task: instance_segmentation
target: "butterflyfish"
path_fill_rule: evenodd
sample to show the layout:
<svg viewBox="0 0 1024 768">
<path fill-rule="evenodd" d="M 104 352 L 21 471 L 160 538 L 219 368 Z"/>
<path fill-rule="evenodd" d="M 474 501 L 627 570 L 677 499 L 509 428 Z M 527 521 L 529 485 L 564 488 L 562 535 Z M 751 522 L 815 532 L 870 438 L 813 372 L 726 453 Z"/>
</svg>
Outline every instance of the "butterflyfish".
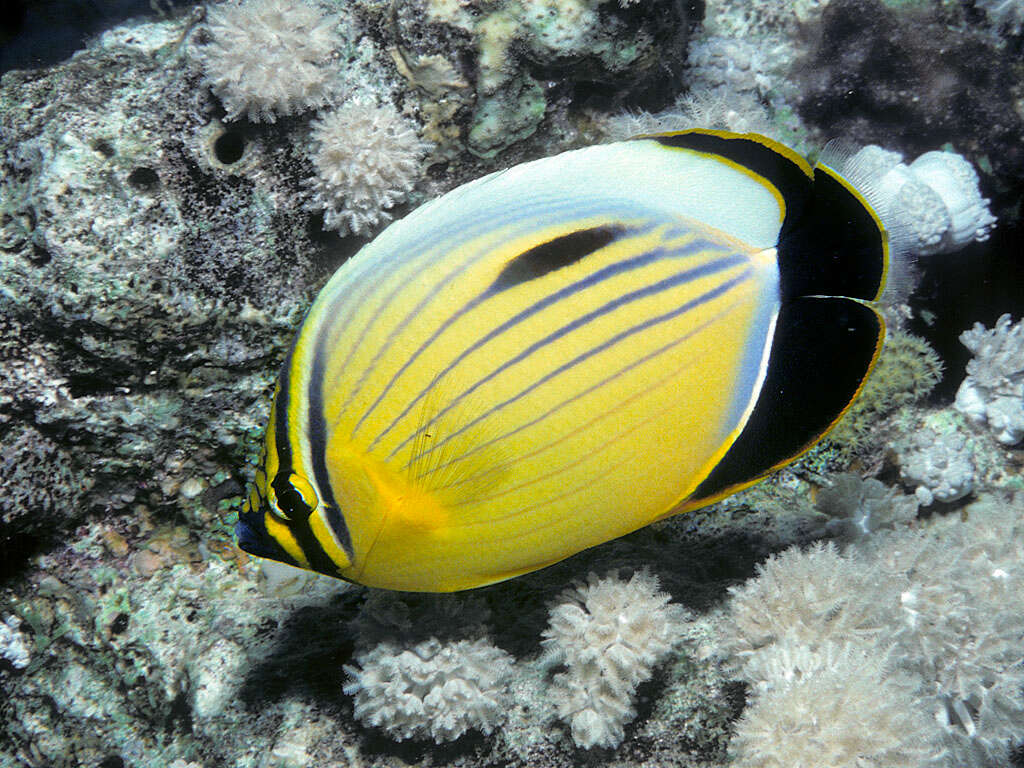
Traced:
<svg viewBox="0 0 1024 768">
<path fill-rule="evenodd" d="M 499 171 L 455 189 L 394 223 L 337 270 L 312 304 L 280 372 L 259 468 L 236 529 L 239 545 L 250 553 L 373 587 L 415 591 L 453 591 L 485 585 L 538 569 L 660 519 L 706 505 L 751 484 L 803 453 L 826 433 L 856 397 L 880 352 L 886 329 L 878 306 L 898 252 L 868 190 L 859 188 L 824 158 L 813 167 L 791 149 L 760 135 L 691 129 L 583 148 Z"/>
</svg>

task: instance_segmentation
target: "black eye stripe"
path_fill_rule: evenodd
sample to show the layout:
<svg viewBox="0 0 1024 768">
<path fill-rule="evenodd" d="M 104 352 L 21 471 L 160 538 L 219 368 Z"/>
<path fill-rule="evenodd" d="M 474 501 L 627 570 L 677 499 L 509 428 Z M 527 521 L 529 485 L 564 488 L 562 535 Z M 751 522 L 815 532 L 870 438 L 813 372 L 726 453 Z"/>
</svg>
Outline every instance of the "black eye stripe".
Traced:
<svg viewBox="0 0 1024 768">
<path fill-rule="evenodd" d="M 292 520 L 299 520 L 307 518 L 311 514 L 312 510 L 305 502 L 300 494 L 289 481 L 289 477 L 293 473 L 289 472 L 278 472 L 272 484 L 278 508 Z"/>
</svg>

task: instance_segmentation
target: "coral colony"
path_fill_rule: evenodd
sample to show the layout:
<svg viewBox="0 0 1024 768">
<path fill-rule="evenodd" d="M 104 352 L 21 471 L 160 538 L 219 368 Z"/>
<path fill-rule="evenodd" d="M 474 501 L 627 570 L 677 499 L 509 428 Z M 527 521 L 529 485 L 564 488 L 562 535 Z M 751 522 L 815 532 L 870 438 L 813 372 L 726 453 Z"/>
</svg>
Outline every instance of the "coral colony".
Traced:
<svg viewBox="0 0 1024 768">
<path fill-rule="evenodd" d="M 959 339 L 974 355 L 967 367 L 967 375 L 957 393 L 954 407 L 977 425 L 987 425 L 999 442 L 1005 445 L 1017 445 L 1024 437 L 1024 332 L 1024 321 L 1013 324 L 1010 315 L 1002 315 L 991 330 L 978 323 L 962 334 Z"/>
<path fill-rule="evenodd" d="M 352 100 L 314 120 L 312 137 L 315 144 L 313 159 L 317 174 L 309 183 L 313 196 L 308 206 L 313 210 L 323 210 L 325 229 L 364 235 L 392 217 L 388 209 L 406 200 L 421 170 L 421 162 L 429 146 L 417 134 L 415 124 L 403 117 L 389 104 L 380 105 Z"/>
<path fill-rule="evenodd" d="M 375 591 L 243 556 L 230 535 L 256 467 L 277 369 L 310 302 L 330 272 L 395 218 L 462 183 L 534 158 L 645 133 L 700 127 L 765 134 L 813 158 L 838 133 L 867 184 L 886 193 L 888 217 L 934 280 L 952 263 L 1013 247 L 1021 226 L 1020 103 L 1020 47 L 1024 5 L 1018 0 L 949 3 L 848 0 L 661 2 L 577 0 L 224 0 L 110 27 L 63 64 L 5 72 L 0 80 L 0 514 L 0 765 L 162 768 L 447 765 L 469 768 L 599 765 L 699 768 L 1011 768 L 1024 752 L 1024 319 L 1022 305 L 941 307 L 916 294 L 918 274 L 897 274 L 885 348 L 863 392 L 827 439 L 790 468 L 736 496 L 504 584 L 442 597 Z M 967 368 L 920 337 L 955 323 Z"/>
<path fill-rule="evenodd" d="M 397 740 L 430 737 L 438 744 L 458 738 L 471 728 L 489 735 L 503 719 L 506 693 L 505 686 L 512 670 L 512 658 L 483 639 L 443 644 L 434 637 L 409 648 L 382 641 L 369 652 L 356 657 L 358 666 L 345 666 L 350 681 L 344 685 L 344 693 L 354 696 L 354 716 L 368 725 L 379 727 Z"/>
<path fill-rule="evenodd" d="M 669 602 L 670 596 L 659 590 L 657 580 L 648 572 L 638 572 L 627 581 L 614 577 L 600 579 L 591 573 L 587 583 L 563 594 L 564 601 L 552 608 L 548 627 L 543 634 L 545 651 L 542 662 L 548 666 L 565 665 L 566 671 L 555 675 L 552 681 L 552 692 L 560 718 L 568 722 L 574 742 L 584 748 L 617 746 L 624 739 L 624 726 L 637 716 L 633 701 L 637 686 L 651 678 L 654 670 L 682 640 L 682 631 L 688 616 L 684 607 Z"/>
</svg>

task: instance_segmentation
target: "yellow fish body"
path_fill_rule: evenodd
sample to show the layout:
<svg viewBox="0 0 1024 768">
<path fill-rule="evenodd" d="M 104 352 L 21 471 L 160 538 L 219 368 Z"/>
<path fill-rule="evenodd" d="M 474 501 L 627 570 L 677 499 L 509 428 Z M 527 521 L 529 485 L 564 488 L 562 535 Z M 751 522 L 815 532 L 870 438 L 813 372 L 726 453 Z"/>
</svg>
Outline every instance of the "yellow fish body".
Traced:
<svg viewBox="0 0 1024 768">
<path fill-rule="evenodd" d="M 374 587 L 420 591 L 449 591 L 475 587 L 529 572 L 668 516 L 704 505 L 751 483 L 803 452 L 827 431 L 857 394 L 881 347 L 885 326 L 874 306 L 884 287 L 889 256 L 885 229 L 860 192 L 826 164 L 812 168 L 792 151 L 759 135 L 690 130 L 586 148 L 521 165 L 466 184 L 395 222 L 337 271 L 314 302 L 282 369 L 267 431 L 263 460 L 236 531 L 243 550 Z"/>
</svg>

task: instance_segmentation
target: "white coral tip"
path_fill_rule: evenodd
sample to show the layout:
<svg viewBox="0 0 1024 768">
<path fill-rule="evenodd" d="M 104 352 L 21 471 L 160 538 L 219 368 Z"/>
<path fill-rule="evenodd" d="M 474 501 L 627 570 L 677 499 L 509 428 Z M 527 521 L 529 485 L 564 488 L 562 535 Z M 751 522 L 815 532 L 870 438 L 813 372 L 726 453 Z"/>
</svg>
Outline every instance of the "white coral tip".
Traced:
<svg viewBox="0 0 1024 768">
<path fill-rule="evenodd" d="M 923 154 L 911 163 L 910 170 L 917 179 L 931 188 L 941 199 L 951 219 L 951 227 L 944 233 L 942 246 L 939 250 L 946 252 L 954 250 L 975 241 L 986 240 L 997 219 L 988 210 L 989 200 L 981 196 L 978 175 L 970 163 L 962 156 L 952 152 L 932 151 Z"/>
</svg>

